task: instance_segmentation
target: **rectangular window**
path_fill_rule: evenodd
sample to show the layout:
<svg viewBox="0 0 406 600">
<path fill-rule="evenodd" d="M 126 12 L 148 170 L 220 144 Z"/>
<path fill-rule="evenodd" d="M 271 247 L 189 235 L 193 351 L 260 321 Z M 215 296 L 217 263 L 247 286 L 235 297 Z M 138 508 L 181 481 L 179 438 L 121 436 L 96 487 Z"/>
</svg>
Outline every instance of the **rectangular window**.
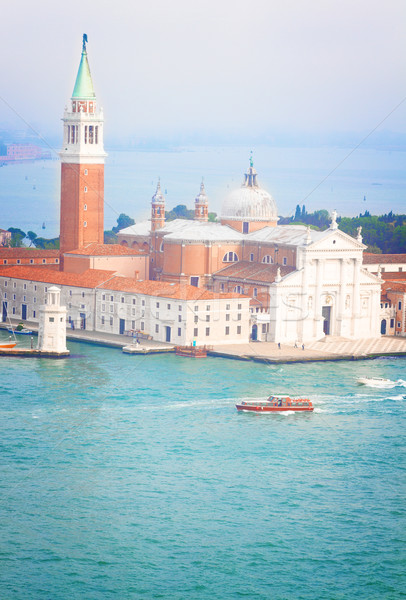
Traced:
<svg viewBox="0 0 406 600">
<path fill-rule="evenodd" d="M 400 329 L 401 328 L 401 324 L 399 321 L 397 324 L 397 328 Z M 14 312 L 14 309 L 13 310 Z"/>
<path fill-rule="evenodd" d="M 220 285 L 220 291 L 224 292 L 225 290 L 225 285 L 226 284 L 222 283 Z"/>
<path fill-rule="evenodd" d="M 182 315 L 178 315 L 178 322 L 182 322 Z"/>
<path fill-rule="evenodd" d="M 241 326 L 239 326 L 241 325 L 237 326 L 237 334 L 240 335 L 241 333 Z"/>
<path fill-rule="evenodd" d="M 209 336 L 210 334 L 210 329 L 208 326 L 206 329 L 206 336 Z"/>
<path fill-rule="evenodd" d="M 243 222 L 243 233 L 245 234 L 249 233 L 249 223 L 247 222 Z"/>
<path fill-rule="evenodd" d="M 16 300 L 16 296 L 17 295 L 13 294 L 13 300 Z"/>
<path fill-rule="evenodd" d="M 230 321 L 230 315 L 228 312 L 226 315 L 226 321 Z"/>
<path fill-rule="evenodd" d="M 155 326 L 155 332 L 158 333 L 159 333 L 159 326 L 157 323 Z"/>
<path fill-rule="evenodd" d="M 114 300 L 114 296 L 110 296 L 110 301 L 113 302 Z"/>
<path fill-rule="evenodd" d="M 194 317 L 194 323 L 198 323 L 198 317 L 196 314 Z"/>
<path fill-rule="evenodd" d="M 182 336 L 181 335 L 181 328 L 178 328 L 178 337 Z"/>
<path fill-rule="evenodd" d="M 144 330 L 144 322 L 141 322 L 140 325 L 141 332 L 142 331 Z"/>
<path fill-rule="evenodd" d="M 240 321 L 241 319 L 241 313 L 238 313 L 237 316 L 237 320 Z"/>
<path fill-rule="evenodd" d="M 199 283 L 199 277 L 198 277 L 195 276 L 190 278 L 190 284 L 195 287 L 198 287 Z"/>
<path fill-rule="evenodd" d="M 394 319 L 391 319 L 390 322 L 390 328 L 394 328 Z"/>
<path fill-rule="evenodd" d="M 198 328 L 194 328 L 194 337 L 198 337 Z"/>
<path fill-rule="evenodd" d="M 135 320 L 132 320 L 131 323 L 131 327 L 134 331 L 135 327 Z"/>
<path fill-rule="evenodd" d="M 142 306 L 145 306 L 145 300 L 142 300 Z"/>
<path fill-rule="evenodd" d="M 171 308 L 171 304 L 167 304 L 167 309 L 170 310 Z"/>
<path fill-rule="evenodd" d="M 37 317 L 36 316 L 36 311 L 33 311 L 33 318 Z"/>
<path fill-rule="evenodd" d="M 110 326 L 113 326 L 113 317 L 110 317 Z"/>
<path fill-rule="evenodd" d="M 105 312 L 105 304 L 102 304 L 101 307 L 101 311 L 104 312 Z"/>
<path fill-rule="evenodd" d="M 102 300 L 105 301 L 106 297 L 104 293 L 102 296 Z M 72 295 L 72 293 L 70 290 L 70 295 Z"/>
<path fill-rule="evenodd" d="M 285 265 L 286 267 L 287 263 L 287 259 L 285 256 L 283 259 L 283 265 Z"/>
<path fill-rule="evenodd" d="M 131 312 L 132 316 L 135 316 L 136 312 L 136 309 L 134 308 L 133 307 Z"/>
<path fill-rule="evenodd" d="M 156 319 L 159 319 L 159 312 L 156 312 Z"/>
<path fill-rule="evenodd" d="M 252 252 L 250 255 L 250 262 L 253 262 L 254 260 L 254 255 Z"/>
<path fill-rule="evenodd" d="M 110 312 L 114 312 L 114 306 L 112 305 L 110 305 Z"/>
<path fill-rule="evenodd" d="M 206 322 L 210 322 L 210 315 L 206 315 Z"/>
<path fill-rule="evenodd" d="M 15 307 L 13 307 L 12 312 L 12 314 L 16 314 L 16 310 Z"/>
<path fill-rule="evenodd" d="M 89 126 L 89 144 L 93 144 L 94 142 L 94 126 Z"/>
<path fill-rule="evenodd" d="M 159 308 L 159 302 L 156 303 L 156 308 Z"/>
<path fill-rule="evenodd" d="M 36 303 L 37 300 L 35 296 L 33 299 L 34 304 L 35 303 Z"/>
<path fill-rule="evenodd" d="M 17 259 L 17 264 L 21 264 L 21 260 L 19 259 Z"/>
<path fill-rule="evenodd" d="M 124 303 L 125 301 L 124 297 L 121 297 L 121 303 Z"/>
<path fill-rule="evenodd" d="M 229 335 L 229 328 L 230 330 L 229 326 L 226 326 L 225 331 L 225 335 Z"/>
<path fill-rule="evenodd" d="M 95 144 L 98 144 L 98 126 L 95 126 Z"/>
<path fill-rule="evenodd" d="M 206 311 L 210 311 L 210 305 L 207 305 L 206 307 Z"/>
<path fill-rule="evenodd" d="M 135 305 L 136 303 L 136 298 L 133 298 L 132 300 L 132 304 Z"/>
<path fill-rule="evenodd" d="M 400 300 L 398 303 L 398 310 L 400 311 L 402 308 L 402 304 Z"/>
<path fill-rule="evenodd" d="M 54 320 L 54 317 L 49 317 L 49 322 L 54 322 L 55 318 Z"/>
<path fill-rule="evenodd" d="M 182 311 L 182 307 L 180 304 L 178 307 L 179 312 L 180 311 Z"/>
<path fill-rule="evenodd" d="M 226 310 L 230 310 L 230 304 L 226 304 Z"/>
<path fill-rule="evenodd" d="M 194 309 L 195 312 L 199 310 L 199 307 L 197 306 L 195 306 Z"/>
<path fill-rule="evenodd" d="M 6 280 L 4 283 L 5 288 L 6 286 L 7 288 L 8 283 Z"/>
<path fill-rule="evenodd" d="M 30 264 L 33 264 L 34 262 L 34 260 L 32 259 L 30 259 Z"/>
<path fill-rule="evenodd" d="M 5 258 L 3 261 L 3 264 L 7 264 L 7 260 Z"/>
<path fill-rule="evenodd" d="M 242 308 L 242 304 L 238 304 L 238 310 L 241 310 Z"/>
<path fill-rule="evenodd" d="M 23 298 L 23 302 L 26 302 L 26 297 L 24 294 Z"/>
<path fill-rule="evenodd" d="M 103 315 L 101 318 L 101 324 L 104 325 L 105 323 L 105 318 Z"/>
</svg>

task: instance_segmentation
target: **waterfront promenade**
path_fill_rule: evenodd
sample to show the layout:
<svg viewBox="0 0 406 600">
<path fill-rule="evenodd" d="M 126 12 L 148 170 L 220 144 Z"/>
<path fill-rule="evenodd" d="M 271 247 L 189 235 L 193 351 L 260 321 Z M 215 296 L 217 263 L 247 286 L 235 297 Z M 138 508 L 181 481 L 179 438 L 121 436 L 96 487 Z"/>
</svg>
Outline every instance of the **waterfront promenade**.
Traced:
<svg viewBox="0 0 406 600">
<path fill-rule="evenodd" d="M 281 344 L 280 349 L 277 343 L 267 342 L 253 342 L 245 344 L 238 344 L 216 345 L 210 353 L 211 356 L 225 357 L 234 359 L 276 363 L 295 362 L 307 362 L 333 360 L 358 360 L 383 356 L 406 356 L 406 338 L 390 336 L 358 340 L 352 340 L 341 338 L 329 337 L 324 341 L 319 341 L 306 345 L 303 351 L 301 344 L 296 348 L 292 345 Z M 83 330 L 67 330 L 67 340 L 82 342 L 118 348 L 131 344 L 132 340 L 130 336 Z M 151 340 L 142 340 L 140 345 L 152 353 L 161 352 L 169 352 L 175 348 L 175 344 L 168 344 Z M 36 332 L 37 324 L 26 322 L 26 326 Z M 0 323 L 0 329 L 7 329 L 6 323 Z M 24 338 L 28 343 L 28 336 L 20 336 Z M 12 325 L 17 325 L 18 321 L 14 321 Z"/>
</svg>

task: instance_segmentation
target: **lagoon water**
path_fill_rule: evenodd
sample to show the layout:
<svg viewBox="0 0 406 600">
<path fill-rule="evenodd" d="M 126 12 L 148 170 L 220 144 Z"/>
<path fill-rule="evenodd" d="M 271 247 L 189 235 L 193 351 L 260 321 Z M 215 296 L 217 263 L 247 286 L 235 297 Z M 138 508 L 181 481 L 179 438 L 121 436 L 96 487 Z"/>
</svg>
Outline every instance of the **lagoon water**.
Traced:
<svg viewBox="0 0 406 600">
<path fill-rule="evenodd" d="M 405 359 L 280 365 L 265 365 L 220 359 L 193 360 L 172 356 L 127 356 L 116 350 L 70 342 L 71 358 L 64 360 L 4 358 L 0 363 L 1 468 L 0 531 L 1 560 L 0 597 L 9 600 L 103 600 L 124 599 L 217 600 L 243 598 L 265 600 L 401 599 L 406 588 L 404 563 L 406 367 Z M 265 397 L 272 392 L 304 393 L 313 399 L 316 408 L 313 414 L 259 415 L 236 413 L 235 402 L 244 398 Z M 382 376 L 398 383 L 387 390 L 356 385 L 357 376 Z"/>
<path fill-rule="evenodd" d="M 276 201 L 279 214 L 285 216 L 293 215 L 297 204 L 305 205 L 309 212 L 320 209 L 337 210 L 340 216 L 354 216 L 367 210 L 372 214 L 381 214 L 390 211 L 404 213 L 406 174 L 404 167 L 405 153 L 401 151 L 358 149 L 348 156 L 351 150 L 346 148 L 294 148 L 256 147 L 254 151 L 254 163 L 257 170 L 260 184 L 272 194 Z M 162 151 L 109 152 L 105 168 L 105 229 L 111 229 L 120 213 L 126 213 L 137 221 L 148 218 L 150 213 L 150 201 L 160 176 L 169 210 L 178 204 L 184 204 L 191 208 L 200 186 L 201 178 L 204 177 L 211 210 L 220 214 L 223 200 L 230 191 L 240 186 L 248 163 L 250 148 L 230 147 L 191 147 Z M 3 228 L 14 226 L 47 238 L 57 237 L 59 229 L 60 164 L 57 160 L 12 164 L 0 168 L 0 221 Z M 327 175 L 338 166 L 338 168 L 324 181 Z"/>
</svg>

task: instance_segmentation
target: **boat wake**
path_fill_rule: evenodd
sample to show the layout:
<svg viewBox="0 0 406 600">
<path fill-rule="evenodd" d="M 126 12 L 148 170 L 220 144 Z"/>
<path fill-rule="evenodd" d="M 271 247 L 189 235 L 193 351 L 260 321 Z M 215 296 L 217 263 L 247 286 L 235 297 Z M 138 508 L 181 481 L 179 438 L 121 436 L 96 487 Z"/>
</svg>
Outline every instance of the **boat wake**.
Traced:
<svg viewBox="0 0 406 600">
<path fill-rule="evenodd" d="M 357 381 L 368 387 L 383 389 L 391 389 L 397 387 L 406 387 L 406 380 L 400 379 L 395 381 L 391 380 L 381 380 L 377 378 L 376 379 L 372 378 L 365 378 Z"/>
</svg>

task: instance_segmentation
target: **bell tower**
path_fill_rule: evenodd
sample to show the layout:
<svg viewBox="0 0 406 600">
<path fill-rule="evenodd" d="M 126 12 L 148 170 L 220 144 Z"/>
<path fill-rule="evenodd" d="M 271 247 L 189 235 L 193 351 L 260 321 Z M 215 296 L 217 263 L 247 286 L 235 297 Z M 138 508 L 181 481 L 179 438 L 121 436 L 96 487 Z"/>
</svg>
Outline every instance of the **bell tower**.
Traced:
<svg viewBox="0 0 406 600">
<path fill-rule="evenodd" d="M 60 221 L 60 247 L 61 253 L 78 248 L 92 242 L 103 243 L 104 219 L 104 162 L 106 155 L 103 145 L 103 113 L 97 106 L 87 55 L 87 35 L 84 33 L 80 64 L 70 104 L 65 110 L 63 118 L 64 128 L 63 148 L 60 153 L 61 163 L 61 198 Z"/>
<path fill-rule="evenodd" d="M 161 191 L 160 180 L 158 180 L 157 188 L 151 202 L 151 230 L 152 232 L 165 226 L 165 198 Z"/>
<path fill-rule="evenodd" d="M 208 222 L 208 198 L 205 191 L 204 182 L 202 181 L 200 188 L 200 192 L 195 200 L 195 214 L 194 219 L 199 221 Z"/>
</svg>

